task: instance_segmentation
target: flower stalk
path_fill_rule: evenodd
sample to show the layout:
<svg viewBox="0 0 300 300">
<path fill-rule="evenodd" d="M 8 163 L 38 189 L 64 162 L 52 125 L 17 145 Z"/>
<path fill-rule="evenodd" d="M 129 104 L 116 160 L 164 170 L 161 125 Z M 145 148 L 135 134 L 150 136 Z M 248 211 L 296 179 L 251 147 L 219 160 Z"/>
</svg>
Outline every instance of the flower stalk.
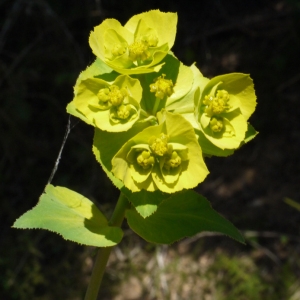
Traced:
<svg viewBox="0 0 300 300">
<path fill-rule="evenodd" d="M 152 113 L 153 113 L 154 117 L 155 116 L 161 100 L 160 98 L 156 97 Z"/>
<path fill-rule="evenodd" d="M 109 257 L 113 247 L 100 247 L 98 250 L 94 266 L 90 280 L 84 300 L 96 300 L 98 295 L 99 290 L 105 270 Z M 125 212 L 130 206 L 130 204 L 125 196 L 121 193 L 118 199 L 116 206 L 109 222 L 109 225 L 112 226 L 121 227 L 123 221 L 125 216 Z"/>
</svg>

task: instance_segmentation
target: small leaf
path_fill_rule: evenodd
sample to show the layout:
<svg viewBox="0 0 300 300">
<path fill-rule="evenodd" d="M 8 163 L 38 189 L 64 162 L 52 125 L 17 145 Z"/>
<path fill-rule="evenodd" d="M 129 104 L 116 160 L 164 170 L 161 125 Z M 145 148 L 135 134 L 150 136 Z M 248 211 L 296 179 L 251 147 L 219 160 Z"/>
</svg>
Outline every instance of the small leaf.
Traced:
<svg viewBox="0 0 300 300">
<path fill-rule="evenodd" d="M 55 187 L 52 185 L 47 185 L 44 193 L 42 194 L 38 203 L 33 209 L 24 214 L 14 223 L 13 227 L 21 229 L 46 229 L 57 233 L 67 240 L 91 246 L 104 247 L 114 246 L 120 242 L 123 236 L 122 230 L 118 227 L 110 227 L 105 217 L 90 200 L 86 198 L 82 195 L 66 188 L 62 187 Z"/>
<path fill-rule="evenodd" d="M 127 221 L 132 230 L 146 240 L 150 242 L 162 244 L 169 244 L 188 236 L 192 236 L 203 231 L 210 231 L 222 233 L 244 244 L 244 239 L 237 229 L 228 221 L 211 208 L 210 203 L 202 196 L 191 190 L 184 190 L 186 191 L 176 193 L 161 203 L 156 212 L 152 215 L 145 219 L 138 214 L 134 208 L 132 208 L 126 212 Z"/>
</svg>

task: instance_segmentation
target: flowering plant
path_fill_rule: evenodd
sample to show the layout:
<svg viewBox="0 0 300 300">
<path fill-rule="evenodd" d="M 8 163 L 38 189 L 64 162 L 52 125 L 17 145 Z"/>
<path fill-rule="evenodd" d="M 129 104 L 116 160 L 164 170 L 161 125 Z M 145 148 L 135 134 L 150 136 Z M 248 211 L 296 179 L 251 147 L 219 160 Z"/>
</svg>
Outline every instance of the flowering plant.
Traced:
<svg viewBox="0 0 300 300">
<path fill-rule="evenodd" d="M 96 299 L 100 283 L 111 248 L 122 240 L 123 233 L 120 226 L 125 217 L 132 230 L 149 242 L 169 244 L 183 238 L 205 230 L 223 233 L 243 243 L 243 238 L 237 229 L 228 221 L 211 208 L 210 204 L 203 196 L 192 190 L 204 181 L 209 172 L 203 159 L 207 156 L 228 156 L 244 144 L 254 138 L 257 133 L 248 121 L 255 109 L 256 99 L 252 79 L 246 74 L 236 73 L 217 76 L 211 79 L 204 77 L 196 65 L 186 66 L 176 58 L 170 50 L 174 43 L 176 32 L 177 14 L 154 10 L 133 16 L 124 26 L 114 19 L 105 20 L 91 32 L 89 42 L 93 52 L 97 57 L 94 63 L 89 66 L 79 75 L 74 88 L 74 97 L 67 107 L 67 112 L 79 118 L 95 128 L 93 151 L 97 160 L 113 183 L 121 192 L 113 216 L 108 220 L 89 199 L 64 187 L 56 187 L 48 184 L 36 207 L 19 218 L 14 224 L 14 228 L 42 228 L 57 232 L 65 238 L 82 244 L 100 247 L 91 281 L 85 299 Z"/>
</svg>

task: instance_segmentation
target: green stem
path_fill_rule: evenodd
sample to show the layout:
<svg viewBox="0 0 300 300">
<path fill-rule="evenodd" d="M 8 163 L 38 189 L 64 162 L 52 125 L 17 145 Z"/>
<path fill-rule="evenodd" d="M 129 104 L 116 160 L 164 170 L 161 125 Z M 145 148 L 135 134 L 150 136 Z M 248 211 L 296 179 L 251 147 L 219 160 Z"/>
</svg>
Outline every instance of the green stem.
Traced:
<svg viewBox="0 0 300 300">
<path fill-rule="evenodd" d="M 98 295 L 99 290 L 105 270 L 111 251 L 113 247 L 101 247 L 98 251 L 93 270 L 87 291 L 84 300 L 96 300 Z M 121 193 L 117 202 L 115 209 L 109 222 L 109 226 L 114 226 L 121 227 L 123 221 L 125 216 L 125 212 L 128 207 L 129 209 L 129 203 L 126 197 Z"/>
<path fill-rule="evenodd" d="M 157 97 L 156 98 L 153 110 L 153 115 L 156 115 L 156 112 L 160 103 L 161 99 Z"/>
</svg>

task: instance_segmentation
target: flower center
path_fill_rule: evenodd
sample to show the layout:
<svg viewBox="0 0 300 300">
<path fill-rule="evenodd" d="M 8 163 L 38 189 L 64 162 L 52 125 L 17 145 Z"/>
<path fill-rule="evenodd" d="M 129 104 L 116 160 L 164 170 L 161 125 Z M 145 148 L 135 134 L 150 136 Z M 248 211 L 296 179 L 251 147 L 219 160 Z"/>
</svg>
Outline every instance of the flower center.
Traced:
<svg viewBox="0 0 300 300">
<path fill-rule="evenodd" d="M 163 74 L 157 78 L 155 80 L 154 78 L 154 83 L 150 84 L 150 92 L 153 92 L 157 98 L 161 99 L 161 100 L 172 95 L 174 93 L 173 86 L 174 86 L 172 80 L 167 79 L 163 78 L 167 75 Z"/>
<path fill-rule="evenodd" d="M 204 98 L 203 104 L 206 105 L 205 112 L 208 116 L 211 116 L 220 114 L 226 111 L 229 107 L 228 102 L 230 97 L 228 92 L 225 90 L 218 90 L 215 97 L 212 95 L 206 95 Z"/>
<path fill-rule="evenodd" d="M 141 40 L 137 40 L 139 41 L 136 41 L 128 47 L 129 51 L 129 56 L 132 61 L 144 61 L 150 58 L 151 55 L 149 51 L 148 50 L 149 46 L 147 42 Z"/>
<path fill-rule="evenodd" d="M 155 154 L 159 156 L 163 156 L 168 153 L 172 154 L 172 146 L 167 144 L 168 140 L 168 136 L 163 133 L 161 133 L 159 138 L 155 137 L 150 138 L 149 143 L 150 148 L 153 152 Z"/>
<path fill-rule="evenodd" d="M 127 95 L 127 93 L 125 89 L 124 88 L 120 89 L 119 88 L 118 86 L 114 85 L 113 85 L 108 88 L 100 89 L 97 95 L 99 100 L 100 100 L 100 103 L 105 105 L 108 109 L 111 105 L 116 106 L 118 106 L 122 104 L 124 99 Z"/>
<path fill-rule="evenodd" d="M 144 150 L 142 153 L 137 156 L 137 162 L 143 169 L 147 169 L 153 166 L 155 162 L 155 158 L 151 155 L 150 151 L 148 151 Z"/>
<path fill-rule="evenodd" d="M 224 126 L 223 119 L 221 118 L 212 117 L 210 121 L 210 128 L 211 128 L 213 132 L 221 132 Z"/>
<path fill-rule="evenodd" d="M 172 156 L 170 156 L 165 160 L 164 165 L 163 167 L 167 170 L 170 170 L 171 168 L 175 168 L 179 166 L 181 163 L 181 158 L 177 153 L 176 151 L 173 151 L 171 155 Z"/>
</svg>

